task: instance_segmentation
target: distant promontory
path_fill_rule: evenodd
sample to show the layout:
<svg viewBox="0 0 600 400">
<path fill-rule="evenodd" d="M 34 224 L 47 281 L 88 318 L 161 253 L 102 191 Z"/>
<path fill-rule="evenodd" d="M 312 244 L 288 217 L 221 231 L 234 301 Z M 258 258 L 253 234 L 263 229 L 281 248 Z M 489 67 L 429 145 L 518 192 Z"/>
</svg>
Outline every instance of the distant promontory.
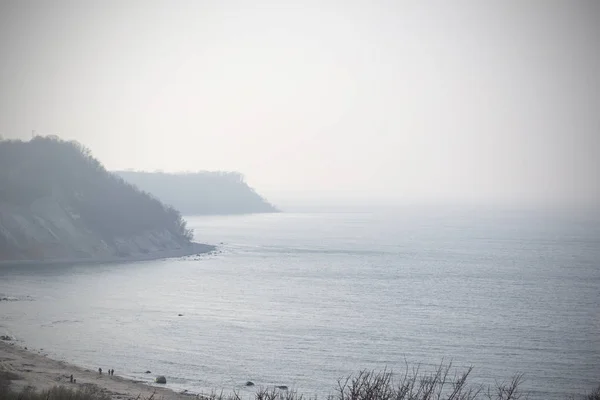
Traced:
<svg viewBox="0 0 600 400">
<path fill-rule="evenodd" d="M 118 171 L 114 172 L 126 181 L 155 196 L 163 202 L 174 207 L 186 215 L 216 215 L 262 213 L 278 212 L 277 208 L 271 204 L 247 184 L 242 174 L 235 172 L 208 172 L 208 171 L 188 173 L 141 172 L 131 171 Z"/>
<path fill-rule="evenodd" d="M 106 170 L 87 148 L 74 141 L 64 141 L 56 137 L 36 137 L 29 141 L 11 140 L 0 140 L 0 262 L 42 261 L 46 262 L 134 260 L 179 256 L 208 251 L 214 247 L 191 242 L 193 234 L 177 210 Z"/>
</svg>

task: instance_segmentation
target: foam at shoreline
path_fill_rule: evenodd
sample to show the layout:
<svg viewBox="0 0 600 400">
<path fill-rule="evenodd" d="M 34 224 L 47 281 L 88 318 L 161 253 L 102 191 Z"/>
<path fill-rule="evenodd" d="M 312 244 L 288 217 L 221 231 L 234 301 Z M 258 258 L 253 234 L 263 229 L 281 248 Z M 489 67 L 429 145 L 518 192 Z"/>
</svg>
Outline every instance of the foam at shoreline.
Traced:
<svg viewBox="0 0 600 400">
<path fill-rule="evenodd" d="M 119 263 L 125 263 L 156 260 L 182 257 L 195 255 L 209 253 L 215 250 L 217 246 L 199 243 L 191 243 L 189 247 L 179 249 L 155 252 L 123 257 L 116 256 L 112 257 L 92 258 L 58 259 L 32 260 L 0 260 L 0 266 L 9 265 L 49 265 L 82 264 L 96 264 Z"/>
</svg>

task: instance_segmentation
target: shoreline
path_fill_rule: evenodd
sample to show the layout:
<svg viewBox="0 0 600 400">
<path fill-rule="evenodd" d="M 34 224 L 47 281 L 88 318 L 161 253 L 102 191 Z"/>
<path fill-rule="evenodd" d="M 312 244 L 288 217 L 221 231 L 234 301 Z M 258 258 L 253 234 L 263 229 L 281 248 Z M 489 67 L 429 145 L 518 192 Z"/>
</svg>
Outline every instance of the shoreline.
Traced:
<svg viewBox="0 0 600 400">
<path fill-rule="evenodd" d="M 74 389 L 84 389 L 90 386 L 95 386 L 114 400 L 147 399 L 153 397 L 166 400 L 181 400 L 193 398 L 206 398 L 200 394 L 185 392 L 177 392 L 170 388 L 150 385 L 144 382 L 122 377 L 118 375 L 110 376 L 105 372 L 101 373 L 62 361 L 52 359 L 44 355 L 35 353 L 24 348 L 13 342 L 0 341 L 0 370 L 10 371 L 18 375 L 20 379 L 11 381 L 10 389 L 18 392 L 28 387 L 32 387 L 37 391 L 46 390 L 56 386 L 61 386 Z M 70 383 L 70 374 L 76 379 L 76 383 Z"/>
<path fill-rule="evenodd" d="M 155 384 L 151 382 L 120 376 L 118 370 L 114 376 L 109 376 L 104 370 L 101 375 L 97 371 L 64 361 L 54 359 L 32 349 L 27 349 L 22 342 L 11 340 L 0 340 L 0 370 L 10 371 L 18 375 L 21 379 L 11 381 L 10 388 L 18 392 L 28 387 L 34 388 L 37 392 L 59 386 L 79 390 L 83 390 L 91 386 L 96 387 L 113 400 L 141 400 L 155 398 L 166 400 L 181 400 L 193 398 L 202 399 L 209 399 L 206 395 L 185 391 L 179 392 L 164 385 Z M 190 246 L 180 249 L 163 251 L 126 257 L 110 257 L 90 259 L 24 260 L 0 260 L 0 267 L 43 265 L 68 265 L 79 264 L 83 265 L 125 263 L 129 263 L 185 257 L 210 253 L 216 250 L 216 246 L 192 242 Z M 76 383 L 70 383 L 70 374 L 76 379 Z M 153 379 L 158 375 L 147 374 Z"/>
<path fill-rule="evenodd" d="M 51 265 L 96 264 L 123 263 L 127 263 L 175 258 L 204 254 L 209 253 L 216 250 L 217 246 L 193 242 L 188 247 L 180 249 L 162 251 L 143 254 L 138 254 L 133 256 L 121 257 L 117 256 L 100 258 L 79 258 L 35 260 L 0 260 L 0 267 L 5 266 Z"/>
</svg>

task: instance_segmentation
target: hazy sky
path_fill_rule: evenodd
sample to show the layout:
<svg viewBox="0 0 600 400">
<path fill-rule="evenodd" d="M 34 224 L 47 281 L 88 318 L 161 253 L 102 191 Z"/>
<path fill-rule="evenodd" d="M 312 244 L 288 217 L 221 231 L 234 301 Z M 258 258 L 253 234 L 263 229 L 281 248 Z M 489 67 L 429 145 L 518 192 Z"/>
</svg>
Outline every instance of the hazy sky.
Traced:
<svg viewBox="0 0 600 400">
<path fill-rule="evenodd" d="M 515 201 L 600 201 L 600 1 L 313 1 L 21 1 L 0 1 L 0 136 L 27 139 L 33 130 L 83 142 L 109 169 L 180 170 L 238 170 L 246 175 L 250 184 L 273 198 L 292 196 L 396 200 L 433 199 Z"/>
</svg>

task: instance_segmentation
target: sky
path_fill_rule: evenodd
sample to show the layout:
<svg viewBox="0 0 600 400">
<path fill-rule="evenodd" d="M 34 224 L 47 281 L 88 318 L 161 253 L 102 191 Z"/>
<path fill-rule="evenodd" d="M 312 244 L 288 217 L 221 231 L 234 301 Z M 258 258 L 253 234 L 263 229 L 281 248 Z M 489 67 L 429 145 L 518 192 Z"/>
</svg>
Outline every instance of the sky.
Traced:
<svg viewBox="0 0 600 400">
<path fill-rule="evenodd" d="M 171 1 L 49 1 L 3 0 L 0 4 L 0 136 L 29 139 L 33 132 L 81 141 L 110 169 L 181 171 L 212 170 L 240 171 L 252 186 L 273 201 L 294 199 L 404 202 L 431 201 L 600 204 L 600 1 L 475 1 Z"/>
</svg>

